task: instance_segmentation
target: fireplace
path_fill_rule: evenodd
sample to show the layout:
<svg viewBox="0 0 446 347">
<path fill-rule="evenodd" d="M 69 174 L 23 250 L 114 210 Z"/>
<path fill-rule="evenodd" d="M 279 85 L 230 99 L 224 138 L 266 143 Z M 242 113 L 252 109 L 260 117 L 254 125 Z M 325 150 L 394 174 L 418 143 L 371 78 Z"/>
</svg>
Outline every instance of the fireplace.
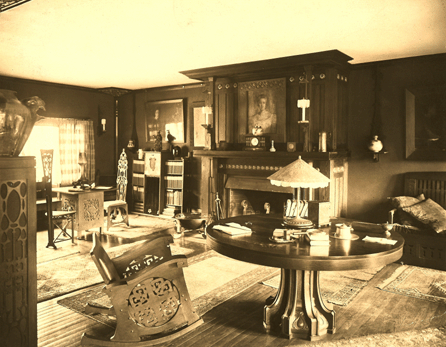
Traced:
<svg viewBox="0 0 446 347">
<path fill-rule="evenodd" d="M 222 201 L 223 214 L 225 217 L 239 215 L 244 213 L 251 214 L 266 214 L 265 203 L 270 203 L 271 213 L 283 213 L 283 203 L 292 198 L 293 189 L 275 186 L 266 178 L 283 167 L 298 159 L 299 155 L 307 162 L 311 164 L 330 179 L 328 188 L 306 189 L 301 189 L 301 198 L 305 201 L 330 201 L 331 216 L 346 217 L 347 191 L 348 153 L 328 152 L 301 152 L 297 153 L 279 152 L 217 151 L 194 151 L 194 156 L 202 158 L 202 177 L 209 177 L 209 180 L 202 180 L 201 190 L 202 194 L 202 215 L 212 214 L 215 209 L 215 199 L 217 191 Z"/>
</svg>

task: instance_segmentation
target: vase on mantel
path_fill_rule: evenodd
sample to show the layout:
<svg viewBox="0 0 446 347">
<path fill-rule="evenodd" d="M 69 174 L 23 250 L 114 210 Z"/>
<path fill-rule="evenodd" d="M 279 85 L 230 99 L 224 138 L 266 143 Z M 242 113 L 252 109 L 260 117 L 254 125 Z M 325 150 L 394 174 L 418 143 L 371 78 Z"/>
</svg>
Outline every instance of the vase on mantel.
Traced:
<svg viewBox="0 0 446 347">
<path fill-rule="evenodd" d="M 5 90 L 0 89 L 0 156 L 15 157 L 19 155 L 30 135 L 35 123 L 44 118 L 36 113 L 41 109 L 45 110 L 45 102 L 36 96 L 25 99 L 21 101 L 17 99 L 15 91 Z"/>
</svg>

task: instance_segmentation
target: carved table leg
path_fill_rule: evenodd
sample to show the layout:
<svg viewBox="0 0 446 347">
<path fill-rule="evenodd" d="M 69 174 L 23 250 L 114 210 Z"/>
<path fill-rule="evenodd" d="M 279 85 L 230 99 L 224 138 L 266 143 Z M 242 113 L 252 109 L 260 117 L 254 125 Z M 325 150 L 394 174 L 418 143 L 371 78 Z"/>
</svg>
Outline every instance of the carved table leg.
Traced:
<svg viewBox="0 0 446 347">
<path fill-rule="evenodd" d="M 282 313 L 283 313 L 287 303 L 287 298 L 289 290 L 289 270 L 285 269 L 281 269 L 281 278 L 279 288 L 274 299 L 272 303 L 264 307 L 264 327 L 267 333 L 271 333 L 275 331 L 280 331 L 280 325 Z"/>
<path fill-rule="evenodd" d="M 335 313 L 332 308 L 332 304 L 325 304 L 322 299 L 319 286 L 319 272 L 315 271 L 307 271 L 282 269 L 280 286 L 273 303 L 264 307 L 264 326 L 267 332 L 275 331 L 280 329 L 282 333 L 290 338 L 299 338 L 311 340 L 318 340 L 328 333 L 335 333 Z"/>
</svg>

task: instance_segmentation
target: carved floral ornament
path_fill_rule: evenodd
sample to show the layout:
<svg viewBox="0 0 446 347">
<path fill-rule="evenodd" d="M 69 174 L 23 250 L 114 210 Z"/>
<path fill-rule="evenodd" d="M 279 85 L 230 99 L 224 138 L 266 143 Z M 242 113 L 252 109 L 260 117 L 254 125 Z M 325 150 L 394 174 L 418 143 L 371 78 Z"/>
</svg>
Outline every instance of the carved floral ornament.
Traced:
<svg viewBox="0 0 446 347">
<path fill-rule="evenodd" d="M 282 79 L 275 79 L 271 80 L 265 80 L 250 82 L 240 83 L 240 90 L 244 91 L 245 90 L 250 90 L 264 88 L 273 88 L 284 89 L 285 85 L 284 80 Z"/>
</svg>

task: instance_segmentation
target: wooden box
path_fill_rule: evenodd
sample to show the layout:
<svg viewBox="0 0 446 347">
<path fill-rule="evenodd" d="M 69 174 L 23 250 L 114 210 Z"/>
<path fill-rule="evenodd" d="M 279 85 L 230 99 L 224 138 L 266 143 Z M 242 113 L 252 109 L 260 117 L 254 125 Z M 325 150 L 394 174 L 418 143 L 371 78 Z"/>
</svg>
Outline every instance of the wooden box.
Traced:
<svg viewBox="0 0 446 347">
<path fill-rule="evenodd" d="M 322 201 L 308 201 L 308 219 L 314 223 L 316 227 L 326 226 L 330 225 L 330 202 Z"/>
</svg>

